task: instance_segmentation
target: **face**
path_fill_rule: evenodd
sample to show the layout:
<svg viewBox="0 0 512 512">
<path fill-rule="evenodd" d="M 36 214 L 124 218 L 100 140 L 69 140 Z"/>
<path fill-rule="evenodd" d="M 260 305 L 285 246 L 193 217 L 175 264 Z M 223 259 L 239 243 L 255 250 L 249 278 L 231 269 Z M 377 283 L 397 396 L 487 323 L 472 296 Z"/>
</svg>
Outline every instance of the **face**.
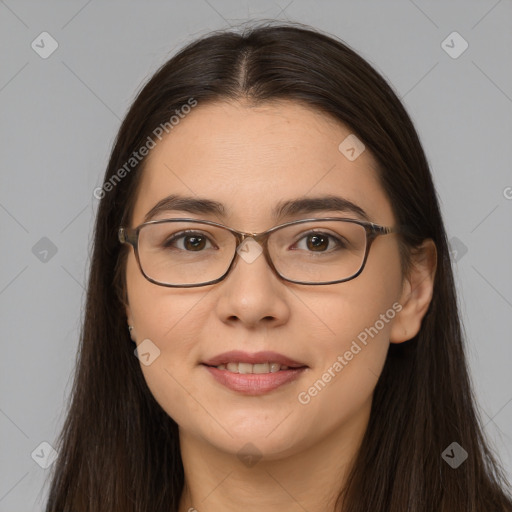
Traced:
<svg viewBox="0 0 512 512">
<path fill-rule="evenodd" d="M 229 275 L 217 284 L 194 288 L 170 288 L 156 285 L 143 278 L 131 248 L 126 269 L 128 304 L 126 311 L 137 344 L 148 339 L 160 352 L 150 365 L 140 364 L 148 386 L 161 407 L 178 423 L 181 435 L 223 452 L 235 454 L 250 441 L 267 459 L 277 458 L 300 452 L 328 438 L 364 429 L 367 423 L 373 391 L 383 366 L 393 330 L 399 320 L 403 288 L 397 237 L 393 234 L 378 237 L 373 244 L 364 271 L 352 281 L 324 286 L 308 286 L 282 281 L 271 269 L 262 255 L 250 263 L 239 257 Z M 378 181 L 375 161 L 367 149 L 351 162 L 337 147 L 352 132 L 328 117 L 298 104 L 283 102 L 254 107 L 232 103 L 199 104 L 150 152 L 136 199 L 131 227 L 141 224 L 154 205 L 170 194 L 214 200 L 224 205 L 224 215 L 197 214 L 176 210 L 160 212 L 154 219 L 190 218 L 211 220 L 245 232 L 258 233 L 285 222 L 302 218 L 335 216 L 362 219 L 353 211 L 326 210 L 274 219 L 271 210 L 282 201 L 333 195 L 345 198 L 363 209 L 371 221 L 386 226 L 396 225 L 392 209 Z M 268 362 L 290 359 L 302 368 L 259 377 L 223 377 L 228 370 L 213 370 L 204 364 L 219 355 L 231 351 L 243 351 L 248 361 L 256 352 L 273 351 Z M 232 356 L 235 364 L 245 356 Z"/>
</svg>

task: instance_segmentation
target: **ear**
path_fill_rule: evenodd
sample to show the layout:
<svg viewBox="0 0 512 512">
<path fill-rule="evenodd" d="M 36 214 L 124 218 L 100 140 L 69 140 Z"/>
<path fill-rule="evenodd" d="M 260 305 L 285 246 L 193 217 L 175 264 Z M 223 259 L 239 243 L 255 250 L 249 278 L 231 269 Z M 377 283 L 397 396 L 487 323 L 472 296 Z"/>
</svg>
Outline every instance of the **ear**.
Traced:
<svg viewBox="0 0 512 512">
<path fill-rule="evenodd" d="M 426 239 L 421 245 L 413 250 L 411 263 L 408 275 L 404 279 L 401 297 L 399 302 L 402 308 L 394 319 L 390 334 L 390 343 L 401 343 L 415 337 L 420 329 L 422 320 L 428 310 L 433 294 L 434 282 L 437 265 L 437 249 L 432 239 Z"/>
<path fill-rule="evenodd" d="M 127 303 L 125 306 L 126 315 L 127 319 L 127 325 L 129 329 L 130 333 L 130 337 L 135 344 L 137 339 L 132 317 L 130 307 Z"/>
</svg>

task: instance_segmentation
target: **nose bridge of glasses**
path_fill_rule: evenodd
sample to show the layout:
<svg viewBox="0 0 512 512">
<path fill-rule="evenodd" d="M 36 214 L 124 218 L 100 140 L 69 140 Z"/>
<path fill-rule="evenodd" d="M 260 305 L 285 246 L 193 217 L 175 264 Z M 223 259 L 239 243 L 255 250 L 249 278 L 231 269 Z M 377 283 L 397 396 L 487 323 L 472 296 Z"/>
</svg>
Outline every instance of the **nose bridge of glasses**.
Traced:
<svg viewBox="0 0 512 512">
<path fill-rule="evenodd" d="M 233 229 L 230 229 L 230 231 L 234 236 L 236 240 L 236 250 L 242 245 L 249 239 L 251 239 L 258 243 L 263 249 L 266 244 L 266 240 L 269 235 L 268 231 L 256 233 L 254 232 L 246 232 Z"/>
<path fill-rule="evenodd" d="M 256 255 L 267 252 L 266 244 L 265 242 L 267 237 L 266 233 L 260 233 L 242 232 L 238 231 L 234 234 L 236 238 L 235 257 L 238 252 L 238 255 L 248 262 L 247 253 L 250 252 Z M 255 242 L 259 245 L 259 249 L 255 249 L 250 246 L 250 244 Z M 252 261 L 252 257 L 250 257 L 251 263 Z M 268 256 L 266 253 L 266 259 Z"/>
<path fill-rule="evenodd" d="M 236 260 L 241 259 L 245 261 L 246 263 L 251 264 L 261 255 L 270 268 L 275 269 L 274 264 L 270 255 L 267 242 L 268 238 L 273 231 L 272 229 L 266 231 L 257 233 L 251 232 L 243 232 L 236 230 L 231 230 L 231 232 L 236 238 L 236 242 L 235 253 L 231 264 L 236 266 Z M 254 241 L 259 245 L 256 249 L 253 245 Z"/>
<path fill-rule="evenodd" d="M 239 260 L 243 260 L 247 265 L 253 266 L 257 259 L 264 261 L 266 266 L 272 271 L 276 272 L 275 265 L 269 251 L 267 240 L 271 233 L 267 232 L 254 233 L 242 232 L 237 231 L 235 235 L 237 238 L 237 243 L 233 257 L 228 272 L 232 270 L 236 267 Z"/>
</svg>

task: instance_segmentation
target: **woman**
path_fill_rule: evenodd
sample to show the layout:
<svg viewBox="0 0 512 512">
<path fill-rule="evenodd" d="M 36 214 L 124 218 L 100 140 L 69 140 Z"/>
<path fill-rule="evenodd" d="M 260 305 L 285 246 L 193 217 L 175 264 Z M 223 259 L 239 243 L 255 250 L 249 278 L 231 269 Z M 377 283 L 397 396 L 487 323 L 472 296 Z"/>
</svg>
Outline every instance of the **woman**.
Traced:
<svg viewBox="0 0 512 512">
<path fill-rule="evenodd" d="M 102 187 L 94 192 L 100 198 L 79 360 L 69 412 L 60 439 L 46 511 L 143 511 L 291 510 L 326 511 L 512 511 L 503 475 L 482 434 L 469 382 L 445 230 L 426 158 L 410 118 L 384 78 L 344 43 L 304 26 L 266 24 L 240 34 L 229 32 L 212 33 L 188 45 L 159 69 L 140 92 L 120 128 Z"/>
</svg>

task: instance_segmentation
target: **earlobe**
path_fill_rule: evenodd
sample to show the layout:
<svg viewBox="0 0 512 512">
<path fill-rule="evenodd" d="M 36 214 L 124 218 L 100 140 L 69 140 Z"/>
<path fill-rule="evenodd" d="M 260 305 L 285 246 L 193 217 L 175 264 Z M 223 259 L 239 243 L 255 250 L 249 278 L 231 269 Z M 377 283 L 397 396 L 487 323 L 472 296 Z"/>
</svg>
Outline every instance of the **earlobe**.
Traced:
<svg viewBox="0 0 512 512">
<path fill-rule="evenodd" d="M 437 265 L 437 252 L 435 244 L 431 239 L 426 239 L 413 253 L 409 273 L 405 278 L 400 302 L 402 309 L 395 317 L 390 334 L 390 343 L 402 343 L 416 336 L 420 330 L 422 321 L 429 308 L 432 299 Z"/>
<path fill-rule="evenodd" d="M 132 341 L 136 342 L 136 334 L 134 329 L 133 320 L 130 308 L 128 304 L 126 304 L 126 310 L 125 308 L 128 327 L 128 328 Z"/>
</svg>

